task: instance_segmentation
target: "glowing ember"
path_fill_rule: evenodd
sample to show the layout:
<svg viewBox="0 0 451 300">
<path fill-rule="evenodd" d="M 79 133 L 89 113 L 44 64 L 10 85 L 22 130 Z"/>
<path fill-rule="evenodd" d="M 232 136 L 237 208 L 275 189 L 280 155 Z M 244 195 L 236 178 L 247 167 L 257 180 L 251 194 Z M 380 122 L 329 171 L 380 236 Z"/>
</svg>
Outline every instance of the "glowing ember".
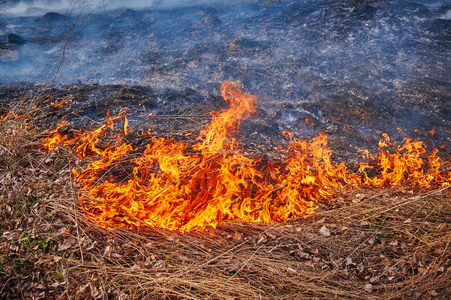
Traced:
<svg viewBox="0 0 451 300">
<path fill-rule="evenodd" d="M 67 102 L 71 99 L 68 97 L 66 99 L 65 97 L 62 101 L 58 102 L 50 102 L 50 105 L 55 108 L 61 107 L 64 104 L 69 103 Z"/>
<path fill-rule="evenodd" d="M 389 135 L 384 135 L 385 141 L 380 143 L 380 152 L 376 160 L 367 150 L 362 150 L 362 154 L 369 162 L 361 165 L 357 174 L 350 173 L 344 164 L 333 164 L 331 158 L 332 150 L 327 147 L 327 137 L 322 134 L 310 141 L 294 139 L 290 133 L 284 132 L 291 140 L 286 149 L 279 149 L 285 157 L 284 161 L 263 163 L 245 156 L 234 135 L 238 133 L 240 122 L 256 112 L 254 106 L 256 96 L 244 94 L 234 82 L 225 82 L 221 88 L 221 94 L 230 107 L 221 113 L 212 112 L 212 121 L 201 131 L 196 144 L 190 145 L 170 139 L 154 138 L 141 155 L 137 155 L 136 149 L 121 140 L 127 133 L 127 119 L 124 112 L 113 118 L 109 117 L 103 126 L 71 138 L 59 135 L 58 131 L 64 122 L 45 139 L 45 146 L 52 151 L 56 145 L 70 145 L 76 155 L 92 161 L 85 169 L 72 171 L 85 195 L 78 202 L 91 219 L 108 228 L 124 227 L 130 229 L 147 225 L 164 229 L 185 232 L 193 230 L 203 230 L 208 226 L 216 227 L 219 221 L 226 219 L 239 219 L 251 222 L 276 222 L 295 216 L 314 213 L 314 201 L 323 198 L 329 198 L 337 189 L 352 188 L 367 185 L 384 187 L 406 182 L 426 187 L 433 184 L 448 185 L 451 181 L 451 172 L 445 173 L 435 150 L 427 157 L 427 163 L 423 160 L 426 150 L 421 142 L 407 138 L 403 145 L 389 144 Z M 114 133 L 114 124 L 121 120 L 123 124 L 122 132 L 114 135 L 115 143 L 105 144 L 104 140 L 111 140 Z M 121 181 L 119 176 L 115 175 L 120 168 L 127 178 Z M 369 170 L 377 175 L 373 176 L 367 175 Z"/>
</svg>

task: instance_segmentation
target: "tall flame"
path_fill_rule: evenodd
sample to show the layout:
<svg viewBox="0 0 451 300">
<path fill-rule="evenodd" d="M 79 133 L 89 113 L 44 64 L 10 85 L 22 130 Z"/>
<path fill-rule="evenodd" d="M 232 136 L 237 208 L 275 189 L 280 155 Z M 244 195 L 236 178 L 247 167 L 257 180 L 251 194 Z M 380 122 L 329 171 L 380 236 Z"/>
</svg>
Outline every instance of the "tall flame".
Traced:
<svg viewBox="0 0 451 300">
<path fill-rule="evenodd" d="M 123 227 L 131 229 L 148 225 L 154 227 L 185 232 L 204 229 L 209 226 L 214 227 L 223 219 L 239 219 L 251 222 L 276 222 L 295 216 L 314 213 L 314 201 L 323 198 L 329 198 L 337 189 L 354 188 L 363 184 L 375 186 L 396 185 L 407 180 L 426 187 L 434 183 L 446 185 L 451 181 L 450 173 L 443 175 L 442 164 L 436 156 L 438 149 L 428 156 L 428 170 L 424 172 L 425 164 L 422 157 L 426 151 L 422 143 L 408 138 L 402 146 L 397 146 L 397 153 L 389 153 L 389 136 L 380 145 L 380 152 L 377 160 L 366 151 L 361 152 L 370 162 L 361 165 L 357 174 L 351 173 L 344 164 L 333 164 L 331 157 L 332 151 L 327 145 L 327 138 L 323 133 L 311 141 L 294 139 L 289 132 L 284 134 L 291 139 L 286 149 L 279 149 L 285 157 L 284 161 L 263 163 L 260 159 L 247 158 L 236 139 L 239 129 L 240 122 L 256 112 L 254 105 L 257 96 L 244 94 L 234 82 L 226 82 L 221 87 L 221 94 L 230 107 L 221 113 L 212 112 L 212 120 L 201 132 L 194 146 L 170 139 L 153 138 L 141 155 L 129 144 L 123 142 L 123 136 L 127 134 L 127 119 L 123 110 L 118 116 L 108 118 L 105 124 L 96 129 L 71 138 L 59 135 L 58 129 L 49 132 L 50 136 L 45 140 L 46 149 L 53 150 L 56 144 L 69 144 L 77 156 L 91 159 L 91 163 L 81 171 L 72 170 L 84 194 L 78 203 L 91 219 L 108 228 Z M 114 123 L 123 120 L 122 132 L 115 135 L 115 143 L 104 143 L 114 131 Z M 367 169 L 377 169 L 380 174 L 370 177 L 367 173 Z M 117 175 L 118 170 L 127 176 Z"/>
</svg>

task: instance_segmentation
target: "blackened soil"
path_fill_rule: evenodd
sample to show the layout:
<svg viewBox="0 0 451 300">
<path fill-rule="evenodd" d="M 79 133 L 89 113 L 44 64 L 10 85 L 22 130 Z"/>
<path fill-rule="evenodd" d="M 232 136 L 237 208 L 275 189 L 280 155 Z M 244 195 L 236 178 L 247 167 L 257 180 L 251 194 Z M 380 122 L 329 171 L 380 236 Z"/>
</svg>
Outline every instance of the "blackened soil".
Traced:
<svg viewBox="0 0 451 300">
<path fill-rule="evenodd" d="M 362 0 L 240 1 L 213 1 L 209 4 L 161 7 L 166 1 L 147 7 L 112 7 L 72 14 L 43 8 L 31 7 L 23 14 L 3 14 L 0 18 L 0 103 L 2 111 L 19 105 L 26 108 L 37 104 L 42 112 L 37 121 L 42 130 L 52 127 L 65 115 L 74 128 L 91 128 L 100 125 L 109 110 L 113 116 L 126 107 L 131 130 L 144 131 L 151 129 L 155 136 L 175 137 L 192 131 L 194 138 L 211 119 L 210 111 L 222 111 L 228 106 L 220 97 L 219 88 L 224 81 L 234 80 L 247 92 L 258 96 L 257 113 L 242 122 L 238 138 L 255 152 L 270 152 L 281 143 L 287 142 L 280 131 L 288 129 L 296 138 L 311 139 L 321 132 L 327 134 L 337 159 L 353 160 L 358 149 L 367 148 L 375 150 L 383 132 L 399 143 L 406 136 L 421 138 L 430 147 L 446 146 L 440 151 L 449 156 L 451 141 L 451 82 L 451 32 L 450 9 L 439 0 L 413 1 Z M 49 86 L 64 50 L 64 59 L 56 77 L 52 91 L 39 85 Z M 67 97 L 69 102 L 57 108 L 51 106 Z"/>
<path fill-rule="evenodd" d="M 377 142 L 382 139 L 382 133 L 388 133 L 394 141 L 401 142 L 406 135 L 423 140 L 429 148 L 444 146 L 441 150 L 442 156 L 449 157 L 451 153 L 450 142 L 450 130 L 447 126 L 449 108 L 439 95 L 431 93 L 434 102 L 417 99 L 418 103 L 414 106 L 387 100 L 387 106 L 381 107 L 373 106 L 370 101 L 362 103 L 361 99 L 366 97 L 357 97 L 351 93 L 325 101 L 321 105 L 314 103 L 277 102 L 259 98 L 256 104 L 257 113 L 242 121 L 237 137 L 247 155 L 265 157 L 274 156 L 274 148 L 289 143 L 280 131 L 288 130 L 298 139 L 312 139 L 320 133 L 325 133 L 329 138 L 329 145 L 334 151 L 334 159 L 351 164 L 358 159 L 357 150 L 365 148 L 377 153 Z M 87 130 L 98 127 L 107 118 L 107 114 L 115 116 L 125 109 L 132 134 L 127 138 L 137 146 L 143 146 L 147 141 L 136 133 L 151 130 L 153 136 L 178 139 L 194 143 L 199 133 L 211 119 L 211 112 L 225 110 L 228 106 L 220 95 L 219 86 L 216 93 L 208 94 L 189 88 L 178 90 L 155 90 L 150 87 L 117 85 L 92 85 L 75 84 L 71 85 L 58 85 L 51 90 L 34 87 L 25 88 L 18 85 L 2 86 L 0 90 L 0 113 L 17 107 L 27 110 L 27 102 L 33 101 L 37 108 L 36 123 L 41 131 L 54 128 L 64 116 L 71 126 L 66 130 L 77 129 Z M 426 122 L 413 130 L 405 130 L 405 126 L 415 114 L 427 114 Z M 53 107 L 65 99 L 68 101 L 57 107 Z M 434 136 L 428 132 L 434 128 Z"/>
</svg>

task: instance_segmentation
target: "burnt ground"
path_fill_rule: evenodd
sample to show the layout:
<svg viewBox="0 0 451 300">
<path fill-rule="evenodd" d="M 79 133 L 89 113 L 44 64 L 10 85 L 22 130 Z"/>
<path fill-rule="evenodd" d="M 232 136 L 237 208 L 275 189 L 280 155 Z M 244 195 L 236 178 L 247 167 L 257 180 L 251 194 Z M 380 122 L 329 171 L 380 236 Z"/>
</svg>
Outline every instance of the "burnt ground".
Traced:
<svg viewBox="0 0 451 300">
<path fill-rule="evenodd" d="M 319 103 L 276 101 L 258 99 L 256 105 L 257 113 L 242 122 L 238 137 L 242 146 L 264 156 L 272 154 L 274 148 L 288 141 L 280 131 L 289 130 L 297 139 L 310 139 L 324 132 L 329 138 L 329 145 L 334 151 L 335 159 L 349 163 L 358 160 L 357 150 L 369 149 L 376 155 L 378 142 L 382 139 L 381 133 L 386 133 L 399 144 L 406 136 L 423 140 L 429 149 L 441 147 L 440 156 L 449 157 L 451 150 L 447 95 L 443 95 L 411 106 L 399 101 L 383 107 L 362 104 L 359 98 L 349 95 Z M 220 95 L 219 86 L 215 94 L 205 94 L 192 88 L 156 90 L 150 87 L 140 86 L 108 85 L 91 85 L 75 84 L 73 85 L 59 85 L 50 90 L 31 88 L 4 87 L 0 89 L 3 111 L 13 108 L 18 103 L 23 102 L 24 97 L 33 98 L 41 112 L 36 118 L 35 123 L 41 131 L 55 128 L 64 116 L 70 124 L 67 130 L 76 129 L 86 130 L 99 126 L 106 118 L 108 112 L 112 116 L 116 115 L 124 108 L 128 108 L 127 115 L 131 131 L 140 132 L 152 131 L 153 137 L 180 138 L 190 132 L 196 137 L 200 131 L 211 119 L 210 112 L 226 109 L 227 105 Z M 414 114 L 427 115 L 413 130 L 408 125 Z M 68 98 L 67 102 L 58 107 L 51 106 Z M 434 136 L 428 132 L 434 128 Z"/>
<path fill-rule="evenodd" d="M 44 99 L 49 91 L 39 91 L 43 106 L 69 96 L 70 102 L 59 109 L 50 108 L 42 123 L 42 130 L 54 125 L 66 114 L 74 127 L 93 126 L 103 120 L 107 111 L 117 112 L 127 106 L 132 128 L 136 130 L 151 130 L 156 134 L 170 135 L 192 131 L 195 135 L 209 120 L 209 112 L 226 107 L 218 93 L 222 82 L 233 79 L 247 92 L 258 95 L 257 114 L 242 123 L 241 138 L 249 144 L 260 144 L 272 148 L 280 143 L 282 130 L 289 130 L 298 138 L 311 138 L 322 132 L 327 134 L 338 157 L 350 158 L 358 149 L 375 147 L 383 131 L 399 141 L 407 135 L 420 138 L 434 127 L 435 136 L 426 140 L 434 147 L 450 144 L 450 115 L 451 23 L 448 7 L 441 1 L 388 1 L 384 0 L 346 1 L 254 1 L 198 3 L 171 5 L 156 2 L 147 7 L 116 8 L 113 1 L 108 7 L 83 9 L 82 2 L 71 10 L 63 10 L 57 5 L 52 6 L 27 4 L 22 12 L 12 9 L 17 1 L 5 4 L 0 19 L 0 109 L 9 109 L 19 101 L 17 95 L 26 90 L 27 99 L 32 99 L 41 86 L 50 86 L 64 51 L 64 58 L 55 78 L 51 99 Z"/>
</svg>

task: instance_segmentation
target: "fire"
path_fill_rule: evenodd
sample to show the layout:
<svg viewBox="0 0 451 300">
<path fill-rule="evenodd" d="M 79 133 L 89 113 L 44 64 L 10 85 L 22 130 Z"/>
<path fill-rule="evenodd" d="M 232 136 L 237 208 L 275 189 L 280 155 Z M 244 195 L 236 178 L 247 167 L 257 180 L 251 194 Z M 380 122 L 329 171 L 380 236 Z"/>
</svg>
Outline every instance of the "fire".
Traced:
<svg viewBox="0 0 451 300">
<path fill-rule="evenodd" d="M 72 170 L 83 193 L 78 202 L 89 218 L 107 228 L 123 227 L 130 229 L 147 226 L 184 232 L 204 230 L 208 226 L 215 227 L 223 219 L 239 219 L 250 222 L 276 222 L 295 216 L 307 215 L 314 212 L 314 203 L 319 199 L 329 198 L 337 191 L 367 185 L 381 187 L 395 185 L 408 181 L 427 188 L 433 184 L 448 185 L 451 181 L 450 173 L 443 172 L 443 164 L 437 156 L 437 149 L 424 159 L 426 151 L 422 143 L 411 139 L 406 139 L 403 145 L 390 144 L 389 136 L 384 134 L 385 140 L 380 143 L 380 152 L 376 160 L 366 149 L 361 155 L 369 161 L 361 164 L 358 173 L 351 173 L 344 164 L 332 163 L 332 151 L 327 145 L 327 138 L 323 133 L 311 141 L 294 139 L 290 132 L 283 133 L 291 140 L 285 149 L 278 149 L 285 159 L 277 162 L 264 162 L 244 156 L 244 149 L 237 143 L 240 122 L 256 112 L 254 107 L 256 96 L 243 93 L 234 82 L 226 82 L 221 87 L 221 94 L 230 107 L 221 113 L 211 112 L 212 120 L 200 133 L 195 144 L 188 144 L 174 140 L 154 137 L 141 154 L 123 139 L 127 132 L 127 120 L 124 109 L 118 116 L 108 118 L 104 124 L 98 128 L 69 138 L 58 133 L 59 127 L 49 133 L 44 143 L 48 150 L 53 150 L 56 145 L 68 145 L 77 156 L 89 159 L 91 163 L 81 170 Z M 114 129 L 114 124 L 122 120 L 122 129 L 118 134 Z M 370 171 L 377 175 L 369 176 Z"/>
<path fill-rule="evenodd" d="M 68 103 L 68 102 L 70 99 L 70 97 L 66 97 L 68 98 L 65 98 L 59 102 L 50 102 L 50 104 L 53 108 L 57 108 L 60 107 L 64 104 Z"/>
<path fill-rule="evenodd" d="M 69 124 L 65 121 L 66 117 L 65 115 L 55 129 L 46 131 L 42 133 L 48 135 L 48 137 L 42 139 L 45 143 L 44 142 L 44 146 L 48 151 L 52 151 L 58 146 L 64 144 L 69 144 L 74 141 L 75 137 L 72 139 L 68 138 L 68 136 L 59 134 L 59 130 Z"/>
<path fill-rule="evenodd" d="M 446 186 L 450 183 L 449 176 L 451 172 L 446 175 L 442 176 L 442 163 L 436 155 L 439 150 L 434 148 L 432 153 L 425 158 L 426 149 L 422 142 L 411 138 L 405 138 L 403 145 L 397 145 L 396 143 L 390 144 L 390 139 L 387 134 L 383 134 L 385 141 L 379 142 L 379 154 L 377 160 L 365 150 L 361 151 L 366 158 L 370 157 L 373 165 L 377 166 L 380 174 L 372 177 L 368 176 L 366 169 L 374 169 L 375 167 L 368 164 L 360 164 L 359 172 L 364 173 L 364 184 L 378 187 L 391 186 L 395 186 L 408 181 L 412 185 L 418 185 L 422 187 L 429 187 L 433 184 L 438 184 L 442 186 Z"/>
</svg>

